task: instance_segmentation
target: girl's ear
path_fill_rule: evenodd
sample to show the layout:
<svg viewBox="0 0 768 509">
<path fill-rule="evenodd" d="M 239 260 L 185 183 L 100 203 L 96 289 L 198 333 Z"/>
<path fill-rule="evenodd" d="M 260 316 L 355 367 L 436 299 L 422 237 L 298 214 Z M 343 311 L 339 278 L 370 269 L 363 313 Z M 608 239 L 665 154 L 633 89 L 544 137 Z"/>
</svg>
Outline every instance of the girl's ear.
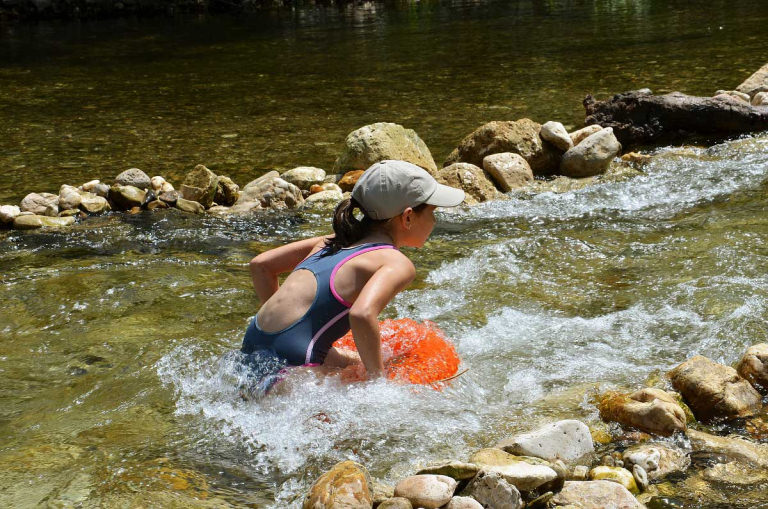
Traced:
<svg viewBox="0 0 768 509">
<path fill-rule="evenodd" d="M 401 216 L 402 224 L 406 230 L 410 230 L 413 220 L 413 216 L 414 212 L 412 208 L 408 206 L 403 212 Z"/>
</svg>

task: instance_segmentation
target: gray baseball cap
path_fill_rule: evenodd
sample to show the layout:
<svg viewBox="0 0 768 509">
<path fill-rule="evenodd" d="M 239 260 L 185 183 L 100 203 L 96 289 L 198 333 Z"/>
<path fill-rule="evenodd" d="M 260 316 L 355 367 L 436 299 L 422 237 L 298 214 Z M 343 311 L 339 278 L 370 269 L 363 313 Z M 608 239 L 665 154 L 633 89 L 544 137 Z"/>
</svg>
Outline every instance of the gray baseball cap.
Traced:
<svg viewBox="0 0 768 509">
<path fill-rule="evenodd" d="M 408 207 L 415 207 L 424 203 L 440 207 L 453 207 L 461 204 L 465 196 L 464 191 L 440 184 L 425 170 L 409 162 L 398 160 L 384 160 L 374 164 L 366 170 L 356 183 L 352 191 L 352 196 L 365 210 L 370 217 L 377 220 L 392 218 L 400 214 Z"/>
</svg>

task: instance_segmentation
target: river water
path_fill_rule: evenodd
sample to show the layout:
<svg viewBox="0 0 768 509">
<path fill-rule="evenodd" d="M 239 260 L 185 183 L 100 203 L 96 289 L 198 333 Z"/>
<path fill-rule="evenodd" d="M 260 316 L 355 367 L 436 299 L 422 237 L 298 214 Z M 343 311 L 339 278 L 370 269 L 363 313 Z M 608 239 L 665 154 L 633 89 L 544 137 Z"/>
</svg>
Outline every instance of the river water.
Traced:
<svg viewBox="0 0 768 509">
<path fill-rule="evenodd" d="M 418 268 L 417 280 L 386 309 L 385 316 L 435 320 L 454 340 L 467 372 L 442 392 L 384 383 L 348 385 L 303 374 L 290 381 L 290 395 L 245 402 L 238 397 L 239 376 L 232 356 L 258 303 L 249 285 L 246 262 L 257 253 L 290 240 L 329 232 L 329 213 L 268 214 L 236 218 L 193 217 L 172 211 L 92 218 L 64 232 L 0 232 L 0 464 L 0 506 L 79 506 L 294 507 L 318 474 L 343 458 L 360 461 L 377 479 L 391 483 L 431 459 L 460 458 L 507 435 L 554 419 L 574 417 L 600 427 L 591 396 L 607 388 L 636 389 L 695 353 L 733 364 L 749 344 L 766 341 L 768 304 L 768 136 L 760 133 L 708 147 L 660 147 L 641 175 L 561 193 L 519 194 L 508 200 L 440 213 L 438 227 L 424 249 L 406 251 Z M 601 94 L 642 87 L 702 94 L 733 87 L 765 62 L 768 11 L 760 0 L 735 4 L 639 1 L 551 2 L 431 2 L 300 9 L 242 17 L 112 21 L 4 27 L 0 41 L 0 202 L 14 202 L 30 191 L 55 191 L 60 184 L 110 177 L 133 165 L 176 182 L 199 161 L 243 184 L 266 169 L 307 164 L 330 168 L 347 132 L 373 121 L 396 121 L 418 131 L 440 163 L 463 136 L 485 121 L 528 117 L 579 126 L 584 118 L 580 102 L 586 92 Z M 689 507 L 752 507 L 768 495 L 764 485 L 747 489 L 726 485 L 703 495 L 682 482 L 675 493 Z"/>
</svg>

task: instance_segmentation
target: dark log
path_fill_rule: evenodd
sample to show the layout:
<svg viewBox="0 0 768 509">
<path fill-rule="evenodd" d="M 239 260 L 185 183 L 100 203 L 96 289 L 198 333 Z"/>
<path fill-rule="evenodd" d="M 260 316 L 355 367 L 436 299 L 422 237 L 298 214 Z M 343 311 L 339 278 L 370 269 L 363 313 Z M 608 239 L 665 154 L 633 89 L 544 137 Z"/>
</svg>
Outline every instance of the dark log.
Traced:
<svg viewBox="0 0 768 509">
<path fill-rule="evenodd" d="M 595 124 L 613 128 L 614 133 L 625 148 L 645 144 L 666 142 L 695 137 L 705 137 L 709 139 L 720 139 L 735 135 L 768 129 L 768 106 L 752 106 L 741 100 L 722 95 L 713 98 L 690 96 L 676 92 L 664 95 L 654 95 L 640 91 L 635 91 L 615 95 L 607 101 L 597 101 L 590 94 L 583 101 L 586 112 L 586 125 Z"/>
</svg>

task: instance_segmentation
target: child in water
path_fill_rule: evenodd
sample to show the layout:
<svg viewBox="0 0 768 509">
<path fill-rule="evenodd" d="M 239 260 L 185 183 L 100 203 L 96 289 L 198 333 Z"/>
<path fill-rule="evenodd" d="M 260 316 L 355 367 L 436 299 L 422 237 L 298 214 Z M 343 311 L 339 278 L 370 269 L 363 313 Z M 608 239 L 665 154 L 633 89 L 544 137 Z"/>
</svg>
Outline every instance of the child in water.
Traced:
<svg viewBox="0 0 768 509">
<path fill-rule="evenodd" d="M 412 281 L 415 275 L 414 265 L 398 248 L 403 247 L 422 247 L 435 226 L 435 208 L 458 206 L 464 199 L 464 191 L 439 184 L 428 172 L 413 164 L 404 161 L 386 160 L 375 164 L 365 171 L 353 188 L 352 195 L 337 206 L 333 219 L 334 234 L 299 241 L 259 254 L 250 263 L 253 285 L 263 305 L 246 330 L 241 352 L 279 366 L 322 366 L 329 369 L 339 369 L 361 361 L 370 380 L 385 375 L 377 317 L 390 301 Z M 351 329 L 359 356 L 336 349 L 331 345 Z M 261 389 L 266 391 L 281 378 L 273 372 Z M 278 283 L 278 274 L 292 271 L 281 287 Z M 362 219 L 354 216 L 357 209 Z"/>
</svg>

